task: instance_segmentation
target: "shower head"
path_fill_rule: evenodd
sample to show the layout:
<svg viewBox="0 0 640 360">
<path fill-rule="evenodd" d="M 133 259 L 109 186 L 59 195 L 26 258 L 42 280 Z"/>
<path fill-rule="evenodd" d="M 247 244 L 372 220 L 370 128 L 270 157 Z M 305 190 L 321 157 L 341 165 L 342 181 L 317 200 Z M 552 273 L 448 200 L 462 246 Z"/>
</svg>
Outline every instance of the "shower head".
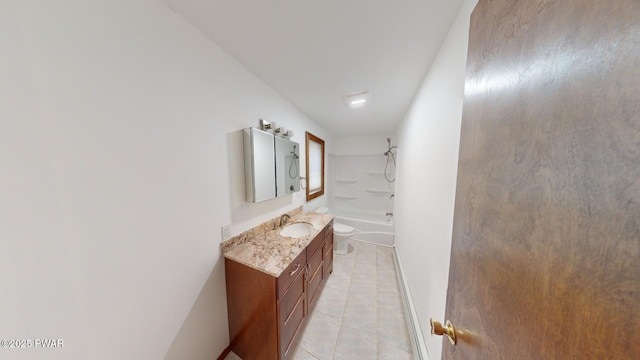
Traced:
<svg viewBox="0 0 640 360">
<path fill-rule="evenodd" d="M 388 150 L 385 152 L 384 153 L 385 156 L 388 156 L 390 152 L 393 156 L 393 153 L 390 151 L 393 150 L 395 148 L 397 148 L 397 146 L 391 146 L 391 139 L 389 138 L 387 138 L 388 146 Z"/>
</svg>

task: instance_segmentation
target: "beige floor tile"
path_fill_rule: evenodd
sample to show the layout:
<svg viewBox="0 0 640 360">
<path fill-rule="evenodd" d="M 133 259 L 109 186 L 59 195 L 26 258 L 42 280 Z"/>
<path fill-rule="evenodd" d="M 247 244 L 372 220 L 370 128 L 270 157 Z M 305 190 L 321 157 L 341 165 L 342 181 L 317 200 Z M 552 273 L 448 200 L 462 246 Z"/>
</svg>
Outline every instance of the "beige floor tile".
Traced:
<svg viewBox="0 0 640 360">
<path fill-rule="evenodd" d="M 311 316 L 303 335 L 299 346 L 307 352 L 320 360 L 329 360 L 333 358 L 333 354 L 338 336 L 340 325 L 340 320 L 320 312 L 314 311 Z"/>
<path fill-rule="evenodd" d="M 379 312 L 378 315 L 377 337 L 379 346 L 391 346 L 410 353 L 412 350 L 408 330 L 402 311 L 396 312 L 387 311 L 385 312 Z"/>
<path fill-rule="evenodd" d="M 343 274 L 337 273 L 334 269 L 334 273 L 330 275 L 327 281 L 326 286 L 341 290 L 346 294 L 348 290 L 351 283 L 351 276 L 347 274 Z"/>
<path fill-rule="evenodd" d="M 377 260 L 376 266 L 377 266 L 378 271 L 390 272 L 395 273 L 396 271 L 396 267 L 393 259 L 388 261 L 386 260 Z"/>
<path fill-rule="evenodd" d="M 375 323 L 377 315 L 377 302 L 375 298 L 361 297 L 350 296 L 347 299 L 343 317 L 348 317 L 355 320 L 360 320 L 364 322 L 368 322 L 375 327 L 376 323 Z"/>
<path fill-rule="evenodd" d="M 295 360 L 319 360 L 301 347 L 298 347 L 295 354 L 294 354 L 292 359 Z"/>
<path fill-rule="evenodd" d="M 378 346 L 377 360 L 412 360 L 413 356 L 409 353 L 391 346 L 384 342 L 380 343 L 379 341 Z"/>
<path fill-rule="evenodd" d="M 351 283 L 348 293 L 348 297 L 355 297 L 360 298 L 371 299 L 371 301 L 375 302 L 377 298 L 377 284 L 374 282 L 360 282 L 353 280 Z"/>
<path fill-rule="evenodd" d="M 355 261 L 351 259 L 343 259 L 335 257 L 333 263 L 333 269 L 334 273 L 339 273 L 348 275 L 352 273 L 353 269 L 354 269 Z"/>
<path fill-rule="evenodd" d="M 397 276 L 397 272 L 396 274 L 395 268 L 392 267 L 387 269 L 381 268 L 379 265 L 376 272 L 379 281 L 383 281 L 387 282 L 391 285 L 397 286 L 398 281 Z"/>
<path fill-rule="evenodd" d="M 360 330 L 343 323 L 341 327 L 334 355 L 334 359 L 339 360 L 369 360 L 377 358 L 377 349 L 376 338 Z"/>
<path fill-rule="evenodd" d="M 322 292 L 314 311 L 317 311 L 336 318 L 341 319 L 344 313 L 346 303 L 347 295 L 347 291 L 326 286 Z"/>
</svg>

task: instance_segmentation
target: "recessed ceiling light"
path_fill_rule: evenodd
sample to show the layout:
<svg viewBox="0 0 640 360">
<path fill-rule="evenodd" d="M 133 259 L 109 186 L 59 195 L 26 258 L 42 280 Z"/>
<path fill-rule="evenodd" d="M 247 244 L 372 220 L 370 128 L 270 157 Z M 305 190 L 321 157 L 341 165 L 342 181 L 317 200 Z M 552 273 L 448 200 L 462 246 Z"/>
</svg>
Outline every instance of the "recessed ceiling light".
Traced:
<svg viewBox="0 0 640 360">
<path fill-rule="evenodd" d="M 371 97 L 369 91 L 364 91 L 366 92 L 362 92 L 350 95 L 344 97 L 345 102 L 349 108 L 357 108 L 365 106 L 366 104 L 370 102 Z"/>
</svg>

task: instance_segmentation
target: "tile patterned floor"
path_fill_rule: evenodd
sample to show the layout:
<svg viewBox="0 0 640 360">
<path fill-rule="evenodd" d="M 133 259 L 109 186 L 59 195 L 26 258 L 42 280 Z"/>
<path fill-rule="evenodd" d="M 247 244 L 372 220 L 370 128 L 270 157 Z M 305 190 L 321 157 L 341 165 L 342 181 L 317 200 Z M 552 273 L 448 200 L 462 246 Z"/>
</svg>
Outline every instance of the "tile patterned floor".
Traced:
<svg viewBox="0 0 640 360">
<path fill-rule="evenodd" d="M 328 360 L 332 359 L 365 360 L 398 360 L 413 359 L 411 346 L 397 281 L 392 249 L 384 247 L 350 240 L 350 252 L 345 255 L 334 255 L 334 269 L 311 315 L 294 358 L 298 360 Z M 234 360 L 239 359 L 235 354 L 231 354 L 226 359 Z"/>
</svg>

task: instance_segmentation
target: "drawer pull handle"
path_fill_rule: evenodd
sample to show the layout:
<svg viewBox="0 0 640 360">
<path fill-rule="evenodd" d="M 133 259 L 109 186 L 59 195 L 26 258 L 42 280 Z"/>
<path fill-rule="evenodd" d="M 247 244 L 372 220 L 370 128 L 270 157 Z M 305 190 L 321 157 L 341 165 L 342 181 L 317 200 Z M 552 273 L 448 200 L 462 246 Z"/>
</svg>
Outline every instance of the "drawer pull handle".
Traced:
<svg viewBox="0 0 640 360">
<path fill-rule="evenodd" d="M 294 275 L 299 269 L 300 267 L 300 263 L 297 263 L 295 267 L 295 269 L 290 272 L 290 276 Z"/>
</svg>

